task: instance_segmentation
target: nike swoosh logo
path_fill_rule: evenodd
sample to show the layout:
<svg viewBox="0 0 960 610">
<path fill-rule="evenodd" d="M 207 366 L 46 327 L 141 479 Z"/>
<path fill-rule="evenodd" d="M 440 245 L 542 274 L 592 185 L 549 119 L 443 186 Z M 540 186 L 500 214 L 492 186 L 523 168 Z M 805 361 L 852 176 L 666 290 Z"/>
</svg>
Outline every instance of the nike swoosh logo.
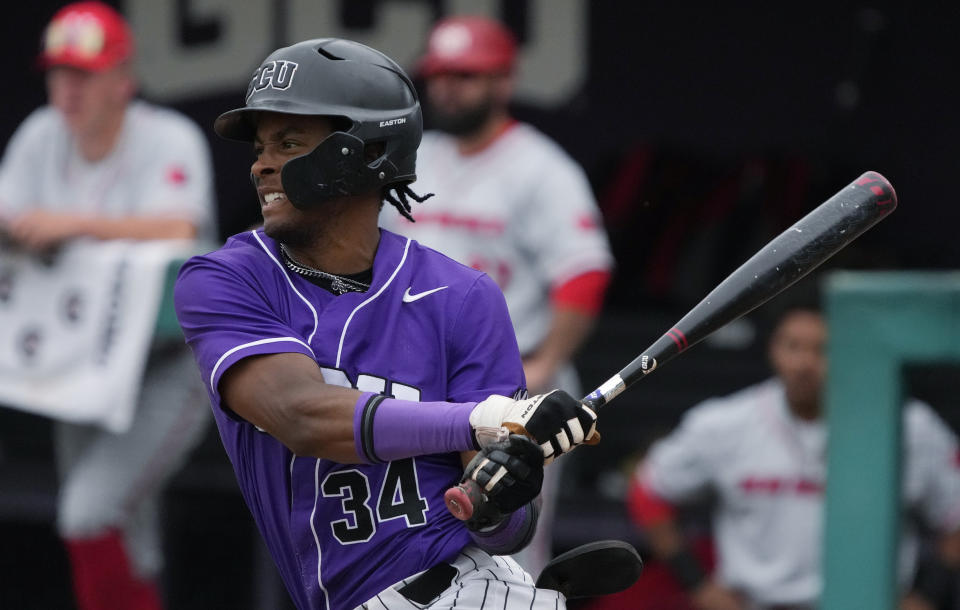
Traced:
<svg viewBox="0 0 960 610">
<path fill-rule="evenodd" d="M 443 286 L 415 294 L 411 294 L 409 286 L 401 299 L 405 303 L 410 303 L 416 301 L 436 292 L 446 289 L 449 286 Z"/>
</svg>

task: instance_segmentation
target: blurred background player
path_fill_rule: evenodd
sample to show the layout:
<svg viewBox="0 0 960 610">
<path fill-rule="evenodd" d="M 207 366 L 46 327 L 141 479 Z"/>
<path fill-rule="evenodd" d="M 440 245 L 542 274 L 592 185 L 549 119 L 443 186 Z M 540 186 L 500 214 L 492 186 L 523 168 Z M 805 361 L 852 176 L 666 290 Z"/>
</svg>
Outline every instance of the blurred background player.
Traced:
<svg viewBox="0 0 960 610">
<path fill-rule="evenodd" d="M 827 366 L 825 355 L 828 330 L 814 298 L 782 306 L 769 338 L 768 359 L 776 376 L 731 395 L 707 401 L 689 410 L 676 430 L 653 445 L 637 471 L 628 503 L 635 523 L 642 529 L 656 558 L 664 563 L 688 593 L 692 608 L 712 610 L 784 609 L 815 609 L 821 590 L 821 556 L 827 434 L 821 403 Z M 900 567 L 902 609 L 954 608 L 949 599 L 955 592 L 960 569 L 960 465 L 957 461 L 957 437 L 927 404 L 911 399 L 904 407 L 904 517 Z M 716 573 L 709 575 L 685 538 L 673 506 L 711 498 L 711 524 L 716 552 Z M 919 553 L 918 528 L 937 533 L 930 553 Z"/>
<path fill-rule="evenodd" d="M 45 69 L 49 105 L 36 110 L 19 127 L 9 143 L 0 170 L 0 220 L 4 232 L 20 247 L 42 253 L 74 238 L 115 239 L 192 239 L 213 234 L 213 196 L 209 155 L 205 139 L 193 123 L 175 112 L 134 100 L 136 85 L 133 73 L 134 41 L 127 23 L 114 9 L 95 1 L 67 5 L 54 15 L 44 34 L 40 61 Z M 202 389 L 188 349 L 179 341 L 153 347 L 147 364 L 133 426 L 120 436 L 96 427 L 58 422 L 55 428 L 55 446 L 61 482 L 57 511 L 58 530 L 66 546 L 71 565 L 76 602 L 81 609 L 155 609 L 162 605 L 156 582 L 162 563 L 157 507 L 160 490 L 202 435 L 209 418 L 203 404 Z"/>
<path fill-rule="evenodd" d="M 418 154 L 418 187 L 435 196 L 413 211 L 414 224 L 393 214 L 383 214 L 381 224 L 492 276 L 504 293 L 521 352 L 528 389 L 534 394 L 556 386 L 575 396 L 583 395 L 571 358 L 589 334 L 601 309 L 613 262 L 600 214 L 584 171 L 555 143 L 530 125 L 514 120 L 509 113 L 517 53 L 515 37 L 501 23 L 478 15 L 444 19 L 434 26 L 418 71 L 425 80 L 426 119 L 437 129 L 425 133 Z M 548 468 L 542 494 L 542 513 L 536 539 L 517 559 L 535 575 L 550 557 L 553 519 L 559 468 Z"/>
</svg>

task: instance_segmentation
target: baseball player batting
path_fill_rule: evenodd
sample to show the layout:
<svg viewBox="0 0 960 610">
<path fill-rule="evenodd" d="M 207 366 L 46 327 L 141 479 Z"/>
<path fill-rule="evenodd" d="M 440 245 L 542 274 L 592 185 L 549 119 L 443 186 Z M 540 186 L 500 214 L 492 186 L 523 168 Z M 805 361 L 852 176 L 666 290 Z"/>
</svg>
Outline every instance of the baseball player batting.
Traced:
<svg viewBox="0 0 960 610">
<path fill-rule="evenodd" d="M 411 199 L 424 199 L 410 190 L 422 128 L 419 100 L 410 79 L 394 61 L 374 49 L 343 39 L 316 39 L 279 49 L 266 58 L 250 80 L 244 106 L 219 116 L 214 127 L 220 136 L 251 143 L 256 157 L 250 171 L 260 202 L 264 227 L 231 237 L 221 249 L 186 262 L 175 287 L 177 315 L 207 385 L 218 428 L 244 497 L 294 602 L 301 609 L 403 609 L 426 606 L 483 609 L 552 609 L 565 607 L 564 593 L 541 587 L 507 555 L 523 548 L 533 534 L 545 461 L 596 439 L 596 414 L 561 390 L 526 399 L 522 365 L 503 295 L 488 276 L 376 226 L 384 201 L 409 217 Z M 482 470 L 491 500 L 466 523 L 456 519 L 443 507 L 446 488 Z M 507 425 L 526 431 L 534 440 L 501 434 Z"/>
</svg>

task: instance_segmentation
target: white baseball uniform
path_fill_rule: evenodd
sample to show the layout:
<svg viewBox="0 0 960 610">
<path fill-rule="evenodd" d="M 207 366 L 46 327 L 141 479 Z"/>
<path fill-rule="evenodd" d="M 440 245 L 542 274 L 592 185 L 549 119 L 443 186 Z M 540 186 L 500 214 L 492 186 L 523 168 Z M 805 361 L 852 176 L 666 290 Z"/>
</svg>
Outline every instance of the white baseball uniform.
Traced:
<svg viewBox="0 0 960 610">
<path fill-rule="evenodd" d="M 111 217 L 142 215 L 182 218 L 194 223 L 201 238 L 212 239 L 215 234 L 212 171 L 206 140 L 195 123 L 173 111 L 135 100 L 128 106 L 122 130 L 113 150 L 102 160 L 90 163 L 78 153 L 73 138 L 59 113 L 49 106 L 34 111 L 19 127 L 8 144 L 0 169 L 0 219 L 33 209 L 96 214 Z M 177 469 L 200 438 L 209 420 L 203 389 L 188 348 L 180 340 L 171 345 L 156 345 L 150 354 L 137 410 L 130 430 L 121 436 L 86 426 L 58 422 L 55 437 L 57 456 L 63 481 L 58 503 L 58 528 L 67 540 L 99 535 L 109 528 L 121 529 L 135 569 L 141 576 L 154 576 L 160 568 L 160 546 L 156 504 L 162 484 Z"/>
<path fill-rule="evenodd" d="M 713 491 L 717 503 L 713 515 L 713 529 L 718 555 L 718 578 L 724 585 L 742 592 L 755 604 L 814 604 L 821 590 L 820 561 L 827 433 L 824 421 L 809 422 L 793 417 L 787 405 L 781 383 L 775 378 L 722 398 L 711 399 L 691 409 L 674 432 L 654 444 L 637 474 L 645 486 L 670 503 L 681 503 Z M 960 469 L 956 465 L 957 439 L 927 404 L 911 399 L 904 408 L 905 459 L 903 477 L 905 508 L 919 510 L 932 526 L 948 532 L 960 526 Z M 901 548 L 901 583 L 908 586 L 918 550 L 915 529 L 904 527 Z"/>
<path fill-rule="evenodd" d="M 468 155 L 460 154 L 454 137 L 437 131 L 427 131 L 418 150 L 416 192 L 435 195 L 412 210 L 416 223 L 410 223 L 389 206 L 381 216 L 382 227 L 406 235 L 492 277 L 504 293 L 522 356 L 532 354 L 547 335 L 551 319 L 550 288 L 586 272 L 611 269 L 613 261 L 596 202 L 583 169 L 552 140 L 528 124 L 515 122 L 484 149 Z M 555 466 L 546 469 L 539 529 L 531 545 L 517 556 L 523 567 L 536 575 L 550 558 L 552 520 L 559 468 Z M 548 386 L 561 388 L 577 397 L 582 393 L 574 367 L 567 362 Z"/>
</svg>

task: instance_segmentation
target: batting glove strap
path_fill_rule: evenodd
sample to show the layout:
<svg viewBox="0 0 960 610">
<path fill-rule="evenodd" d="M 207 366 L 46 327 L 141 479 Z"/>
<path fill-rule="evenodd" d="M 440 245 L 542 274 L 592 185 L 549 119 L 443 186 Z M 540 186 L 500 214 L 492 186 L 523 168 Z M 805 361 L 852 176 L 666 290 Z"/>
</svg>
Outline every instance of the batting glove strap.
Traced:
<svg viewBox="0 0 960 610">
<path fill-rule="evenodd" d="M 509 555 L 520 551 L 530 543 L 535 532 L 539 515 L 539 508 L 536 502 L 531 502 L 506 516 L 498 524 L 480 529 L 474 529 L 470 527 L 470 521 L 467 522 L 471 537 L 477 546 L 493 555 Z"/>
<path fill-rule="evenodd" d="M 707 578 L 707 574 L 697 558 L 693 555 L 689 548 L 684 547 L 679 551 L 668 557 L 664 561 L 670 571 L 679 582 L 685 591 L 691 591 L 697 588 Z"/>
<path fill-rule="evenodd" d="M 937 553 L 933 552 L 928 555 L 923 556 L 919 562 L 915 579 L 912 590 L 913 593 L 922 597 L 936 607 L 944 607 L 949 601 L 958 581 L 960 581 L 960 569 L 948 566 L 943 561 Z"/>
</svg>

